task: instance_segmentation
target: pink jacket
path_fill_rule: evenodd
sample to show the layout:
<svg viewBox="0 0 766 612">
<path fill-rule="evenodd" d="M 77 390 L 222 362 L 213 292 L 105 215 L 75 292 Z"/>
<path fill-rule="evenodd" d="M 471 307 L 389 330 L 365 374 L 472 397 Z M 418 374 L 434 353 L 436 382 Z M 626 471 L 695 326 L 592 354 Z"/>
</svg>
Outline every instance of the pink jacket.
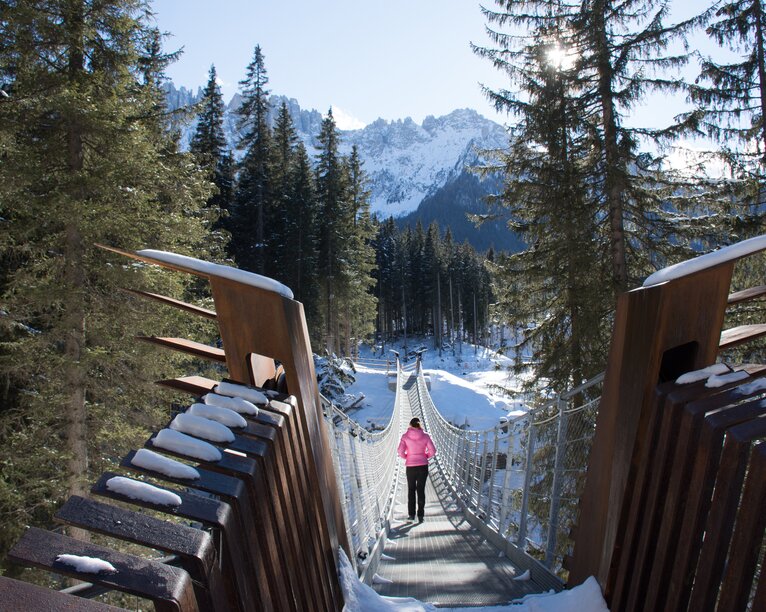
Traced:
<svg viewBox="0 0 766 612">
<path fill-rule="evenodd" d="M 404 462 L 406 466 L 414 466 L 427 465 L 429 458 L 436 455 L 436 449 L 430 436 L 420 428 L 409 427 L 402 437 L 398 447 L 398 455 L 407 461 Z"/>
</svg>

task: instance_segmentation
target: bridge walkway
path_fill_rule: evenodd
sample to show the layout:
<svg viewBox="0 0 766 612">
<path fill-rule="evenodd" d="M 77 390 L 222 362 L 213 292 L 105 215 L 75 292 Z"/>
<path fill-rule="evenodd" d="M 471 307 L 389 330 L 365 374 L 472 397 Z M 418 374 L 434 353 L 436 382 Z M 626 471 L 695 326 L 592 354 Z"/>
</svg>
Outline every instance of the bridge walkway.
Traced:
<svg viewBox="0 0 766 612">
<path fill-rule="evenodd" d="M 480 532 L 470 525 L 438 471 L 432 465 L 426 491 L 425 519 L 422 524 L 407 522 L 407 501 L 406 478 L 403 472 L 397 487 L 395 507 L 392 525 L 377 572 L 385 582 L 378 581 L 372 586 L 381 596 L 410 597 L 439 606 L 482 606 L 502 604 L 530 593 L 538 593 L 545 590 L 531 580 L 517 580 L 524 573 L 502 553 L 484 539 Z M 414 373 L 402 383 L 401 408 L 408 415 L 406 420 L 420 414 L 420 402 L 417 390 L 416 377 Z"/>
</svg>

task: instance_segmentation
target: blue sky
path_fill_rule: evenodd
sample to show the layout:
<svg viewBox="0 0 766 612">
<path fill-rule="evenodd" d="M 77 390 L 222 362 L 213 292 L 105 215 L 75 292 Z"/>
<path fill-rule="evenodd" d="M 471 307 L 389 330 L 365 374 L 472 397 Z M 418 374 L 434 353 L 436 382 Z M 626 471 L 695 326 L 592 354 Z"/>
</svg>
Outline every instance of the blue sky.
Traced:
<svg viewBox="0 0 766 612">
<path fill-rule="evenodd" d="M 507 124 L 507 117 L 496 114 L 480 90 L 480 82 L 494 89 L 507 86 L 502 74 L 470 51 L 470 42 L 488 46 L 478 0 L 230 0 L 152 0 L 158 28 L 172 34 L 165 42 L 166 50 L 184 49 L 180 60 L 169 67 L 168 74 L 176 85 L 195 89 L 205 85 L 210 64 L 215 64 L 226 101 L 236 92 L 257 43 L 264 51 L 271 92 L 296 98 L 302 107 L 325 113 L 332 105 L 339 128 L 360 127 L 380 117 L 389 120 L 410 117 L 419 123 L 428 115 L 440 116 L 459 108 L 472 108 L 490 118 Z M 668 100 L 650 101 L 635 111 L 639 116 L 644 112 L 652 123 L 669 118 L 682 107 Z M 676 15 L 686 17 L 703 5 L 699 0 L 675 0 Z M 485 4 L 494 8 L 492 0 L 486 0 Z"/>
<path fill-rule="evenodd" d="M 176 85 L 190 87 L 204 86 L 211 63 L 215 64 L 226 100 L 236 92 L 257 43 L 265 54 L 271 92 L 296 98 L 302 106 L 325 112 L 331 106 L 336 107 L 336 120 L 341 112 L 366 124 L 380 117 L 389 120 L 411 117 L 419 123 L 427 115 L 441 116 L 461 107 L 474 108 L 486 116 L 497 118 L 479 88 L 480 81 L 499 87 L 503 76 L 470 51 L 469 41 L 484 42 L 484 22 L 478 3 L 470 0 L 298 0 L 221 0 L 214 2 L 199 0 L 155 0 L 152 4 L 160 29 L 174 34 L 165 43 L 168 50 L 184 47 L 183 57 L 167 71 Z"/>
</svg>

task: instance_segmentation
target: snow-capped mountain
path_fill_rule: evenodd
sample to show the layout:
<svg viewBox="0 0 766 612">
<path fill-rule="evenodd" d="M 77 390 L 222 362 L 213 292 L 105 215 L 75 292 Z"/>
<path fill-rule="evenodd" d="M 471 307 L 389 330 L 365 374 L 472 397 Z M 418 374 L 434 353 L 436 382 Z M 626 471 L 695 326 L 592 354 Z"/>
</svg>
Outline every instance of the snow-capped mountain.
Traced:
<svg viewBox="0 0 766 612">
<path fill-rule="evenodd" d="M 356 144 L 370 182 L 371 196 L 371 209 L 381 217 L 402 217 L 416 211 L 421 202 L 458 178 L 470 165 L 475 165 L 482 150 L 507 147 L 507 135 L 503 127 L 470 109 L 460 109 L 441 117 L 428 116 L 420 126 L 410 118 L 392 121 L 379 119 L 361 129 L 341 131 L 340 153 L 347 155 Z M 284 100 L 288 106 L 297 132 L 311 156 L 317 153 L 317 137 L 321 129 L 322 116 L 317 110 L 303 110 L 296 100 L 273 95 L 270 100 L 273 116 Z M 199 101 L 201 90 L 194 94 L 183 87 L 177 90 L 170 84 L 168 88 L 168 101 L 171 109 Z M 234 112 L 241 102 L 238 94 L 227 104 L 224 126 L 228 142 L 234 147 L 238 137 Z M 187 147 L 195 128 L 193 123 L 183 127 L 182 144 Z"/>
</svg>

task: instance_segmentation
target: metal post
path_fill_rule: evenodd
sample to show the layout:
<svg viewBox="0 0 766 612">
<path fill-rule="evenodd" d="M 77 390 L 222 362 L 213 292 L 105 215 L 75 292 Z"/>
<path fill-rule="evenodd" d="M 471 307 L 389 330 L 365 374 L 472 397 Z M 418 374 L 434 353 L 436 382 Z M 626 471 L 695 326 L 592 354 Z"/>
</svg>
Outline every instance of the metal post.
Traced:
<svg viewBox="0 0 766 612">
<path fill-rule="evenodd" d="M 495 482 L 495 477 L 497 469 L 498 457 L 498 450 L 500 429 L 497 425 L 493 431 L 494 439 L 492 456 L 493 458 L 492 463 L 492 467 L 489 480 L 489 487 L 487 505 L 487 522 L 491 522 L 492 512 L 492 505 L 494 496 Z"/>
<path fill-rule="evenodd" d="M 551 497 L 548 531 L 546 547 L 545 565 L 550 569 L 553 559 L 557 538 L 559 507 L 560 509 L 560 493 L 562 484 L 563 468 L 565 454 L 566 418 L 565 410 L 567 405 L 565 400 L 559 397 L 557 401 L 559 416 L 557 439 Z"/>
<path fill-rule="evenodd" d="M 529 500 L 529 492 L 531 481 L 531 476 L 536 434 L 536 429 L 534 424 L 531 420 L 528 432 L 528 438 L 524 485 L 518 538 L 516 543 L 524 550 L 526 550 L 525 541 L 527 533 L 527 519 Z"/>
<path fill-rule="evenodd" d="M 481 508 L 481 500 L 482 500 L 484 477 L 486 472 L 487 454 L 487 445 L 488 441 L 485 433 L 482 448 L 482 456 L 480 464 L 480 471 L 478 480 L 477 495 L 476 505 L 477 513 Z"/>
</svg>

